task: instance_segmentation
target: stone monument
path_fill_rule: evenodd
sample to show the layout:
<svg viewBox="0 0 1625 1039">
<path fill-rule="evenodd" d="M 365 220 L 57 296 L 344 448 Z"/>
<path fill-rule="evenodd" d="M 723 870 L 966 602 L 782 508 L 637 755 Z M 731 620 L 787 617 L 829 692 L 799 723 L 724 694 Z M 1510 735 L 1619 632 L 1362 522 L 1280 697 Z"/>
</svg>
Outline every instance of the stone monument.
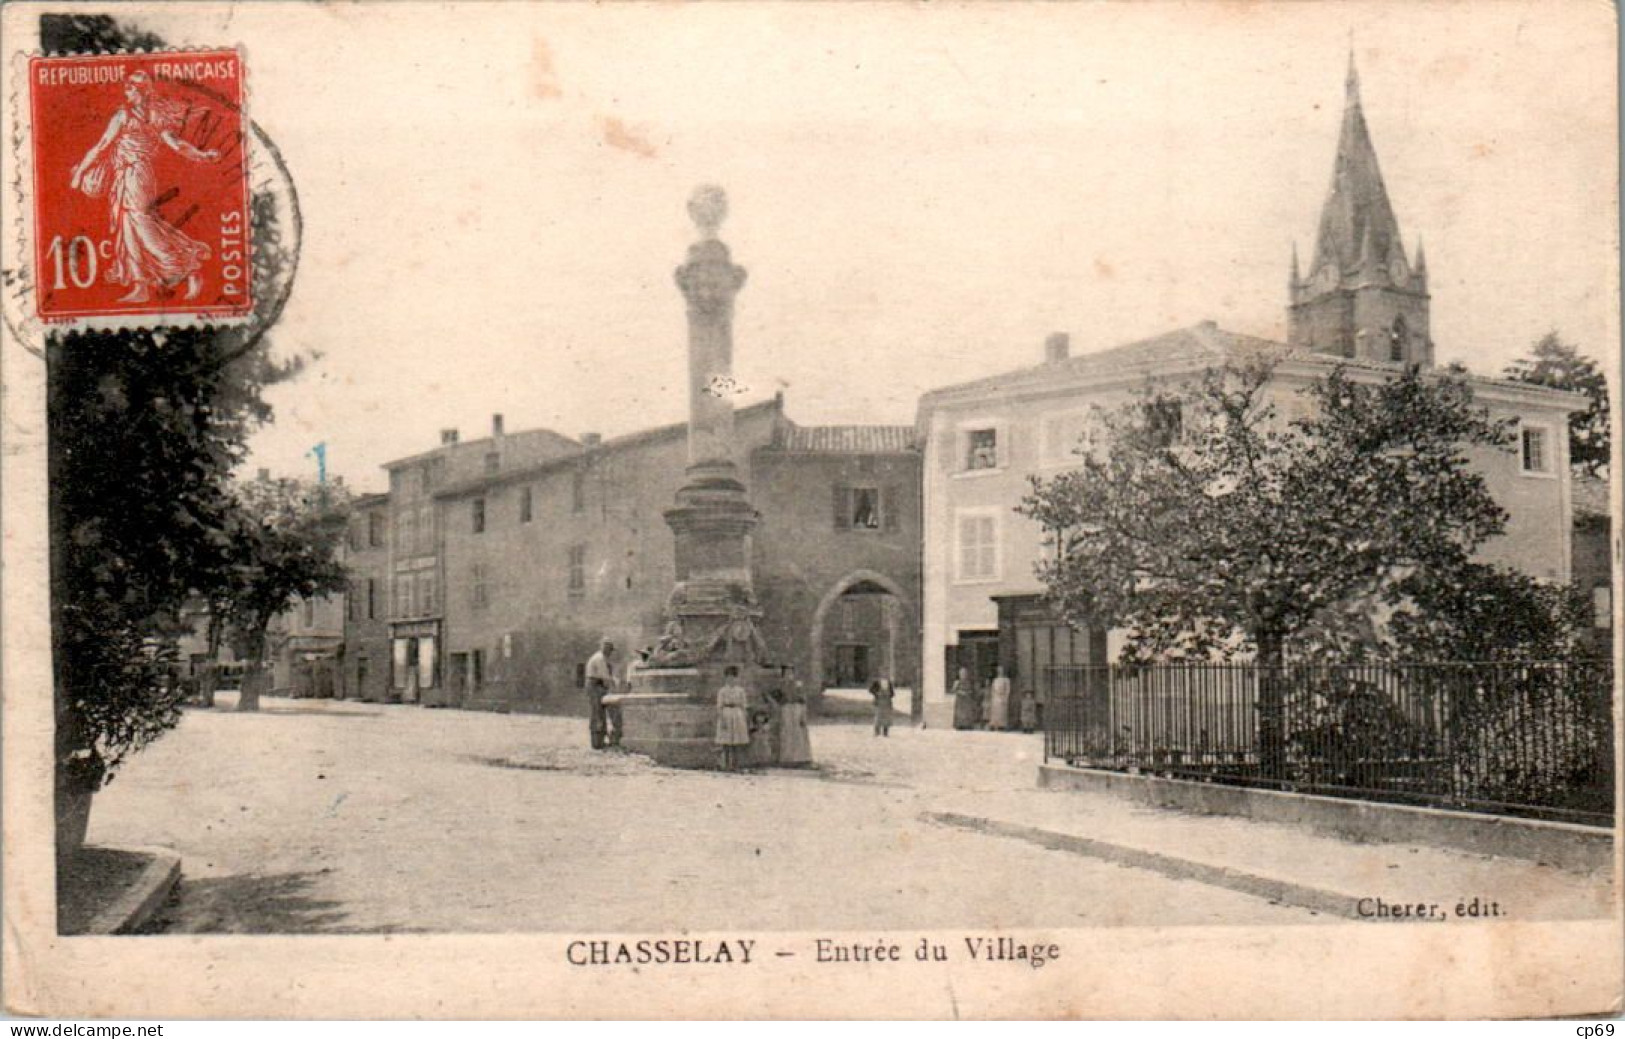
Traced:
<svg viewBox="0 0 1625 1039">
<path fill-rule="evenodd" d="M 687 208 L 700 233 L 674 277 L 687 303 L 689 379 L 688 465 L 673 507 L 663 515 L 674 536 L 676 582 L 667 603 L 667 627 L 643 666 L 633 671 L 627 692 L 605 700 L 621 705 L 623 747 L 665 764 L 682 767 L 716 767 L 715 698 L 727 666 L 738 666 L 742 683 L 751 691 L 752 715 L 771 709 L 762 695 L 779 682 L 782 670 L 772 665 L 758 626 L 762 616 L 751 581 L 751 532 L 759 520 L 741 476 L 739 453 L 735 436 L 732 325 L 734 301 L 747 276 L 716 235 L 727 212 L 726 194 L 716 186 L 701 186 L 692 195 Z M 766 741 L 756 739 L 746 762 L 764 764 Z"/>
</svg>

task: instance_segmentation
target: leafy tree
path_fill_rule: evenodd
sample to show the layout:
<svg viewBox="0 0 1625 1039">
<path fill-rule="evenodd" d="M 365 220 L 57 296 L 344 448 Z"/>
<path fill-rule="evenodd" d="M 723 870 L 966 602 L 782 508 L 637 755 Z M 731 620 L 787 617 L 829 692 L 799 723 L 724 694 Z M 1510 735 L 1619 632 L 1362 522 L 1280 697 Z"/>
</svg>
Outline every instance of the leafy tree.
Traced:
<svg viewBox="0 0 1625 1039">
<path fill-rule="evenodd" d="M 1288 643 L 1359 600 L 1399 602 L 1401 582 L 1416 575 L 1459 572 L 1479 544 L 1502 529 L 1506 518 L 1465 456 L 1469 446 L 1507 447 L 1511 434 L 1473 403 L 1469 385 L 1459 376 L 1408 371 L 1380 383 L 1360 381 L 1338 367 L 1303 391 L 1312 406 L 1309 416 L 1282 422 L 1273 400 L 1268 364 L 1208 371 L 1198 385 L 1177 391 L 1151 389 L 1123 408 L 1099 412 L 1099 431 L 1082 450 L 1078 467 L 1049 479 L 1036 478 L 1018 510 L 1044 527 L 1049 555 L 1037 571 L 1068 620 L 1126 628 L 1125 661 L 1251 653 L 1271 669 L 1283 661 Z M 1261 699 L 1261 737 L 1267 757 L 1280 755 L 1281 691 L 1267 680 Z"/>
<path fill-rule="evenodd" d="M 1580 353 L 1576 347 L 1563 341 L 1557 331 L 1549 332 L 1533 345 L 1528 356 L 1507 367 L 1503 373 L 1507 378 L 1586 394 L 1590 400 L 1588 408 L 1569 417 L 1570 437 L 1570 463 L 1577 470 L 1594 477 L 1605 472 L 1610 460 L 1610 422 L 1609 393 L 1605 377 L 1594 360 Z"/>
<path fill-rule="evenodd" d="M 347 524 L 348 498 L 341 490 L 324 485 L 312 486 L 293 480 L 260 479 L 238 486 L 240 506 L 232 531 L 229 576 L 213 600 L 246 651 L 248 666 L 238 710 L 258 710 L 267 629 L 272 619 L 298 601 L 344 590 L 347 574 L 339 552 Z"/>
<path fill-rule="evenodd" d="M 48 427 L 58 854 L 72 853 L 77 843 L 74 804 L 81 823 L 89 795 L 111 779 L 120 762 L 178 722 L 180 691 L 164 679 L 169 665 L 165 641 L 189 597 L 212 597 L 231 574 L 240 504 L 229 488 L 230 473 L 244 460 L 248 435 L 272 417 L 263 389 L 300 371 L 301 360 L 275 360 L 263 332 L 275 322 L 291 281 L 294 262 L 274 197 L 261 191 L 251 199 L 256 314 L 245 327 L 52 333 L 45 343 Z M 163 42 L 98 15 L 43 15 L 41 21 L 42 47 L 53 52 L 157 46 Z"/>
</svg>

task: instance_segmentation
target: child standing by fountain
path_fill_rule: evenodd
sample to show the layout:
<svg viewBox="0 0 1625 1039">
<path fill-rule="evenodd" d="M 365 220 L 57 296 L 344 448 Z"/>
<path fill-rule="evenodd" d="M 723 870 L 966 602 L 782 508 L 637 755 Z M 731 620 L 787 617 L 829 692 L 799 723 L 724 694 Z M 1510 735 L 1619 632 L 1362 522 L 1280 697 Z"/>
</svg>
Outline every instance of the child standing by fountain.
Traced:
<svg viewBox="0 0 1625 1039">
<path fill-rule="evenodd" d="M 718 693 L 715 741 L 719 749 L 722 770 L 735 772 L 739 767 L 744 747 L 750 742 L 747 712 L 748 693 L 738 681 L 739 668 L 729 664 L 724 671 L 724 683 Z"/>
</svg>

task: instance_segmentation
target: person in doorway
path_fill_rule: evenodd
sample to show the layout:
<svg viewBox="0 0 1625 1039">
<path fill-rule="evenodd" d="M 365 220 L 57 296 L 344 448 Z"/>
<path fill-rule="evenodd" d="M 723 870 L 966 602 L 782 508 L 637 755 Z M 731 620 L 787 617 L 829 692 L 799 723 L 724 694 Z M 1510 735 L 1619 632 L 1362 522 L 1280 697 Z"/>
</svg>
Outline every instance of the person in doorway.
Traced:
<svg viewBox="0 0 1625 1039">
<path fill-rule="evenodd" d="M 1019 716 L 1021 728 L 1024 733 L 1033 733 L 1038 723 L 1038 708 L 1036 696 L 1032 689 L 1028 689 L 1023 693 L 1020 703 Z"/>
<path fill-rule="evenodd" d="M 603 697 L 615 691 L 614 661 L 616 645 L 607 637 L 601 640 L 600 649 L 590 657 L 585 667 L 585 677 L 590 707 L 589 733 L 591 748 L 597 750 L 604 749 L 609 740 L 609 717 Z"/>
<path fill-rule="evenodd" d="M 748 693 L 739 681 L 739 667 L 729 664 L 724 670 L 724 683 L 717 695 L 717 713 L 715 735 L 722 770 L 731 772 L 739 769 L 744 749 L 750 742 L 749 720 L 747 715 Z"/>
<path fill-rule="evenodd" d="M 1009 728 L 1011 683 L 1002 664 L 998 668 L 990 689 L 988 721 L 989 730 L 1002 731 Z"/>
<path fill-rule="evenodd" d="M 892 680 L 886 675 L 874 680 L 868 689 L 874 702 L 874 736 L 888 737 L 892 719 L 895 690 Z"/>
<path fill-rule="evenodd" d="M 950 691 L 954 704 L 953 726 L 958 730 L 973 730 L 979 727 L 981 720 L 981 698 L 975 684 L 971 679 L 969 668 L 960 667 Z"/>
</svg>

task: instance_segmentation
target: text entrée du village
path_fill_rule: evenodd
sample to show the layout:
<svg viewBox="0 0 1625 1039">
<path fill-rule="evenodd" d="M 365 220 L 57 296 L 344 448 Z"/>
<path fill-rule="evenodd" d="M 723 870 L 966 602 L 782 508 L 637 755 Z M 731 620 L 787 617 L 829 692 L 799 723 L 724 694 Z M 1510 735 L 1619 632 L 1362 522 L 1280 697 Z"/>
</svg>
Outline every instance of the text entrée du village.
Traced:
<svg viewBox="0 0 1625 1039">
<path fill-rule="evenodd" d="M 830 964 L 883 964 L 887 963 L 968 961 L 1024 965 L 1036 970 L 1061 958 L 1062 950 L 1056 942 L 1028 941 L 1007 936 L 968 936 L 955 940 L 882 938 L 867 942 L 818 938 L 807 944 L 768 947 L 758 939 L 653 939 L 631 940 L 603 939 L 570 941 L 565 948 L 565 958 L 571 966 L 588 967 L 691 965 L 749 965 L 771 959 Z"/>
</svg>

